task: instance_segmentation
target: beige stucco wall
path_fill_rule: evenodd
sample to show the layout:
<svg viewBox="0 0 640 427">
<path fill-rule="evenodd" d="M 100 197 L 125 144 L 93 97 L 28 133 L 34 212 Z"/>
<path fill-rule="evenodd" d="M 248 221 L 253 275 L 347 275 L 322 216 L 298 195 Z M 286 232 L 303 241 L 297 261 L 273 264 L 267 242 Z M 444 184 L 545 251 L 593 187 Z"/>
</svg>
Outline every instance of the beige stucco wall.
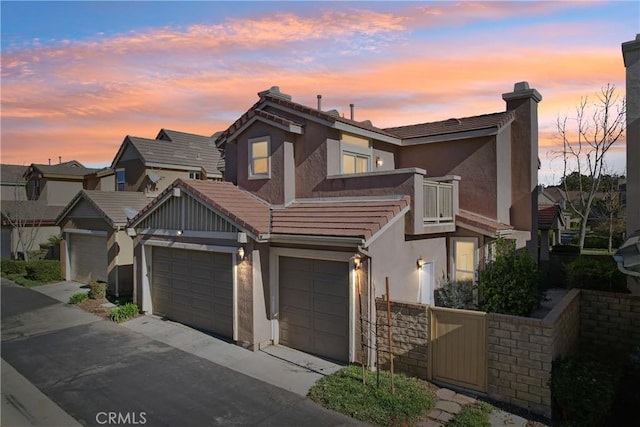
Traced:
<svg viewBox="0 0 640 427">
<path fill-rule="evenodd" d="M 627 128 L 626 141 L 627 156 L 626 160 L 627 186 L 627 231 L 629 235 L 640 228 L 640 169 L 637 165 L 640 165 L 640 33 L 636 39 L 623 44 L 623 55 L 626 68 L 626 124 Z"/>
<path fill-rule="evenodd" d="M 83 187 L 83 183 L 74 181 L 59 181 L 43 180 L 44 184 L 42 191 L 48 205 L 53 206 L 65 206 Z"/>
<path fill-rule="evenodd" d="M 446 241 L 444 237 L 439 237 L 421 240 L 405 241 L 403 221 L 397 221 L 377 239 L 373 243 L 367 250 L 371 255 L 371 276 L 375 289 L 375 296 L 380 298 L 385 292 L 385 278 L 389 276 L 391 298 L 396 301 L 417 302 L 419 297 L 419 282 L 420 278 L 417 261 L 421 256 L 424 261 L 434 263 L 434 287 L 438 288 L 441 276 L 447 272 L 446 251 Z M 389 256 L 392 252 L 393 256 Z"/>
<path fill-rule="evenodd" d="M 31 236 L 33 236 L 33 245 L 26 250 L 30 251 L 39 250 L 41 243 L 48 243 L 48 239 L 53 236 L 58 236 L 60 233 L 60 228 L 56 226 L 41 226 L 36 229 L 29 227 L 24 230 L 25 241 L 31 240 Z M 18 230 L 14 227 L 11 231 L 11 253 L 23 253 L 23 248 L 18 243 Z"/>
</svg>

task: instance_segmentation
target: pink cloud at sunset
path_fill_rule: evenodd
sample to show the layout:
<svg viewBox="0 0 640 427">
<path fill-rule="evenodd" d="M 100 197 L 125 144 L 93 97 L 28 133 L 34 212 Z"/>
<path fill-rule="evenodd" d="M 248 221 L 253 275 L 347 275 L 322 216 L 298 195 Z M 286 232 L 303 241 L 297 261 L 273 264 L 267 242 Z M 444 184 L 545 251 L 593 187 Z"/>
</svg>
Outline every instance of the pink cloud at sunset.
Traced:
<svg viewBox="0 0 640 427">
<path fill-rule="evenodd" d="M 114 33 L 95 32 L 88 37 L 63 34 L 46 38 L 24 33 L 21 44 L 2 45 L 2 163 L 46 162 L 48 158 L 74 158 L 88 165 L 108 165 L 126 134 L 153 138 L 162 127 L 209 135 L 228 126 L 257 100 L 256 93 L 276 84 L 300 103 L 314 106 L 316 94 L 324 94 L 323 106 L 347 112 L 349 103 L 355 103 L 357 120 L 371 119 L 376 126 L 386 127 L 501 111 L 506 107 L 500 94 L 511 91 L 515 82 L 526 80 L 544 95 L 539 108 L 541 160 L 553 141 L 554 122 L 558 114 L 568 114 L 581 97 L 610 82 L 624 89 L 624 73 L 619 44 L 633 35 L 623 33 L 633 22 L 621 26 L 628 13 L 603 8 L 593 3 L 452 2 L 383 4 L 367 3 L 326 3 L 300 4 L 292 11 L 279 10 L 276 3 L 265 2 L 266 11 L 242 11 L 216 18 L 184 17 L 181 23 L 162 22 L 133 25 Z M 594 30 L 606 30 L 607 37 L 593 37 Z M 623 21 L 602 18 L 604 11 Z M 581 13 L 585 22 L 574 18 Z"/>
</svg>

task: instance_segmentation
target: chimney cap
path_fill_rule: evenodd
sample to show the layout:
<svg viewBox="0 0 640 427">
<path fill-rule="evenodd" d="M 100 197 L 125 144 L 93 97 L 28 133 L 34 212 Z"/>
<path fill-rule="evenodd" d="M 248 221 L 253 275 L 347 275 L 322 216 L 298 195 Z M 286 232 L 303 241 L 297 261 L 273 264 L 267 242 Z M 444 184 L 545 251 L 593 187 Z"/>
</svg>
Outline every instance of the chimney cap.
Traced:
<svg viewBox="0 0 640 427">
<path fill-rule="evenodd" d="M 261 98 L 267 95 L 268 95 L 289 101 L 293 98 L 289 95 L 285 94 L 281 92 L 279 86 L 270 86 L 272 87 L 268 89 L 260 92 L 258 92 L 258 96 Z"/>
<path fill-rule="evenodd" d="M 529 83 L 525 81 L 521 81 L 514 84 L 514 88 L 513 92 L 507 93 L 502 94 L 503 100 L 508 101 L 528 98 L 532 99 L 538 103 L 542 100 L 542 96 L 536 89 L 532 89 L 529 87 Z"/>
</svg>

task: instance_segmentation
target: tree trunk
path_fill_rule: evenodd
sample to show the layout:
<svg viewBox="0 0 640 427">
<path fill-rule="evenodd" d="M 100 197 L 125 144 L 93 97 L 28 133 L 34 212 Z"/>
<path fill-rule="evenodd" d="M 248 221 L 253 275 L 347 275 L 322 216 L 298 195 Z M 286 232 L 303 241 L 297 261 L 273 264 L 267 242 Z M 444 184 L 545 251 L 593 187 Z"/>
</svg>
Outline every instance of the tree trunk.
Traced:
<svg viewBox="0 0 640 427">
<path fill-rule="evenodd" d="M 588 216 L 583 216 L 585 217 L 582 217 L 580 222 L 579 239 L 579 246 L 581 253 L 584 248 L 584 244 L 586 233 L 587 224 Z"/>
<path fill-rule="evenodd" d="M 611 253 L 612 251 L 612 244 L 613 224 L 613 211 L 611 211 L 609 215 L 609 229 L 608 248 L 608 252 Z"/>
</svg>

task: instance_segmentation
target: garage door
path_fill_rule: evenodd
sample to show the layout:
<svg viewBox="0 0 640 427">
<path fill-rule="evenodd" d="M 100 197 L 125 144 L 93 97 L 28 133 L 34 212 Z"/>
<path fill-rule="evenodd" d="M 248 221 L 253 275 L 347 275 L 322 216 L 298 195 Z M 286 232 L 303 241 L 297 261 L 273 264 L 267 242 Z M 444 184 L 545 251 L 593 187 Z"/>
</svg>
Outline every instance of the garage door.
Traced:
<svg viewBox="0 0 640 427">
<path fill-rule="evenodd" d="M 2 227 L 1 230 L 0 242 L 1 248 L 1 259 L 7 259 L 11 258 L 11 228 L 7 227 Z"/>
<path fill-rule="evenodd" d="M 100 281 L 107 282 L 107 240 L 106 236 L 100 236 L 80 234 L 71 234 L 68 241 L 71 272 L 71 280 L 83 283 L 89 283 L 92 281 Z"/>
<path fill-rule="evenodd" d="M 290 257 L 279 257 L 279 305 L 280 343 L 287 346 L 342 362 L 348 362 L 349 350 L 349 263 Z"/>
<path fill-rule="evenodd" d="M 233 332 L 233 287 L 232 254 L 153 247 L 152 252 L 152 300 L 154 313 L 178 322 L 231 339 Z"/>
</svg>

